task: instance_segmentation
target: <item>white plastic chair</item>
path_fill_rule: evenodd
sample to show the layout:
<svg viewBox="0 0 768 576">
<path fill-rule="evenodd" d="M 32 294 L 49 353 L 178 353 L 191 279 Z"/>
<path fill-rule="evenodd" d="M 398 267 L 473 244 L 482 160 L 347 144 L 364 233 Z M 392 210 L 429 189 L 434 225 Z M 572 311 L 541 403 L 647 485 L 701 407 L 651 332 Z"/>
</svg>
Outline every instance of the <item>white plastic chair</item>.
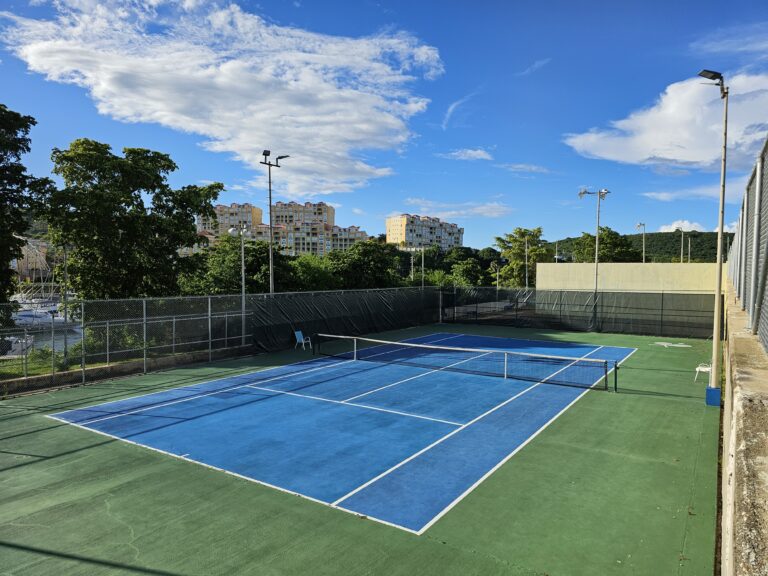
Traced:
<svg viewBox="0 0 768 576">
<path fill-rule="evenodd" d="M 707 363 L 700 363 L 696 368 L 694 383 L 696 382 L 698 377 L 699 373 L 703 372 L 706 373 L 711 373 L 711 364 Z"/>
<path fill-rule="evenodd" d="M 296 341 L 295 348 L 296 349 L 300 343 L 302 345 L 302 349 L 306 349 L 306 345 L 312 346 L 310 337 L 304 337 L 301 330 L 294 331 Z"/>
</svg>

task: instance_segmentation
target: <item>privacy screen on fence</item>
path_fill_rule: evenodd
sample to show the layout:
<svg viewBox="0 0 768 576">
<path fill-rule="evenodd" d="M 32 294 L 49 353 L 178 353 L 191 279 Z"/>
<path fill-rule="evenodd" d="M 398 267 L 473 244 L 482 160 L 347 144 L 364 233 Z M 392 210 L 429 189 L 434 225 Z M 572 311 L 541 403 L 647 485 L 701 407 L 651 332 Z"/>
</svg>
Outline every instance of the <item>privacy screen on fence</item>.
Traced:
<svg viewBox="0 0 768 576">
<path fill-rule="evenodd" d="M 442 291 L 443 322 L 492 324 L 524 327 L 640 334 L 673 337 L 710 337 L 712 332 L 714 307 L 714 295 L 702 293 L 684 293 L 598 292 L 596 306 L 594 291 L 564 291 L 480 288 L 457 288 Z"/>
</svg>

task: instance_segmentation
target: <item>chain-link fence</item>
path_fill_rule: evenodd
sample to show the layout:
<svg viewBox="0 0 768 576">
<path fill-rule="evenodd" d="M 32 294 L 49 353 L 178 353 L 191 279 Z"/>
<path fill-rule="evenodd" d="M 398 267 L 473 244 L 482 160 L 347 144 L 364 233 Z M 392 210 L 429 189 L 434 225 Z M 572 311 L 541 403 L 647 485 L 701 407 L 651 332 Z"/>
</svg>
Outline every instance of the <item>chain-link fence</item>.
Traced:
<svg viewBox="0 0 768 576">
<path fill-rule="evenodd" d="M 593 291 L 505 289 L 489 288 L 455 288 L 442 291 L 442 319 L 447 322 L 468 323 L 482 323 L 520 327 L 641 334 L 671 337 L 696 337 L 705 338 L 711 336 L 714 310 L 714 297 L 712 293 L 684 292 L 633 292 L 599 291 L 596 296 Z"/>
<path fill-rule="evenodd" d="M 763 346 L 768 350 L 768 299 L 766 295 L 766 277 L 768 273 L 766 262 L 768 255 L 768 207 L 766 203 L 765 192 L 768 185 L 768 139 L 765 144 L 750 177 L 741 205 L 735 236 L 728 255 L 728 275 L 734 287 L 742 308 L 748 313 L 750 327 L 753 333 L 758 335 Z"/>
<path fill-rule="evenodd" d="M 22 392 L 98 380 L 121 375 L 157 370 L 185 363 L 294 347 L 294 330 L 301 330 L 307 335 L 317 332 L 361 334 L 436 322 L 439 318 L 439 294 L 436 288 L 403 288 L 395 289 L 292 293 L 223 296 L 31 303 L 0 306 L 0 316 L 8 326 L 0 329 L 0 397 Z"/>
</svg>

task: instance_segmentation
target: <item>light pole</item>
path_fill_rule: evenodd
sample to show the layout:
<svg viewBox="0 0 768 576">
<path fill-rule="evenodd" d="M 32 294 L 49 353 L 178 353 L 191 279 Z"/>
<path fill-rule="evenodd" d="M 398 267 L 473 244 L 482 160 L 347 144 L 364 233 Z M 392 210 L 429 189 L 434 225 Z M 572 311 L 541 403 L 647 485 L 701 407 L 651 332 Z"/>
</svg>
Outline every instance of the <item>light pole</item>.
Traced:
<svg viewBox="0 0 768 576">
<path fill-rule="evenodd" d="M 720 340 L 722 305 L 721 299 L 722 291 L 722 242 L 724 219 L 725 186 L 726 168 L 727 138 L 728 103 L 729 88 L 724 84 L 724 78 L 721 73 L 705 69 L 700 72 L 698 76 L 714 81 L 715 85 L 719 86 L 721 98 L 724 102 L 723 123 L 723 139 L 721 161 L 721 176 L 719 206 L 716 266 L 716 283 L 713 330 L 713 342 L 710 378 L 709 387 L 718 387 L 720 378 Z"/>
<path fill-rule="evenodd" d="M 421 259 L 421 286 L 423 292 L 425 285 L 425 248 L 422 244 Z"/>
<path fill-rule="evenodd" d="M 680 263 L 682 264 L 684 260 L 683 261 L 684 247 L 684 230 L 681 228 L 677 228 L 676 231 L 680 231 L 681 233 L 681 238 L 680 259 Z"/>
<path fill-rule="evenodd" d="M 639 230 L 642 228 L 642 262 L 645 263 L 646 261 L 646 245 L 645 241 L 646 227 L 646 223 L 641 222 L 636 225 L 636 229 Z"/>
<path fill-rule="evenodd" d="M 268 149 L 263 151 L 264 160 L 259 163 L 268 166 L 269 219 L 269 274 L 270 294 L 274 294 L 274 277 L 273 254 L 273 217 L 272 194 L 272 186 L 271 171 L 272 167 L 280 168 L 279 161 L 291 157 L 287 155 L 277 156 L 274 163 L 270 162 L 268 159 L 271 153 Z"/>
<path fill-rule="evenodd" d="M 598 275 L 599 253 L 599 240 L 600 218 L 600 212 L 601 202 L 611 192 L 604 188 L 595 192 L 591 192 L 583 188 L 579 193 L 579 197 L 582 198 L 586 195 L 596 195 L 597 199 L 595 250 L 595 270 L 594 293 L 593 316 L 593 324 L 596 328 L 597 320 L 597 309 L 598 287 Z"/>
<path fill-rule="evenodd" d="M 528 238 L 526 235 L 525 240 L 525 287 L 527 291 L 529 287 L 529 282 L 528 265 L 529 267 L 528 258 L 528 254 L 529 250 L 528 243 Z"/>
<path fill-rule="evenodd" d="M 245 347 L 246 341 L 246 291 L 245 270 L 244 247 L 245 237 L 250 236 L 250 232 L 245 224 L 243 222 L 239 228 L 232 227 L 228 231 L 231 236 L 239 235 L 240 237 L 241 273 L 241 344 Z"/>
</svg>

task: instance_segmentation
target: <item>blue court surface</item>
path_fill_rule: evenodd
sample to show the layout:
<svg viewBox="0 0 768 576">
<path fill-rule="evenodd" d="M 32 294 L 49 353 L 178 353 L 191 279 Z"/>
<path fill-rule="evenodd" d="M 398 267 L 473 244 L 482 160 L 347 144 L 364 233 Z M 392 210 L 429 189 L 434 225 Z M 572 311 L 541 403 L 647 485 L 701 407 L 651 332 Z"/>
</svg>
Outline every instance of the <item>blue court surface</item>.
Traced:
<svg viewBox="0 0 768 576">
<path fill-rule="evenodd" d="M 223 471 L 419 534 L 428 528 L 593 386 L 605 384 L 603 372 L 581 368 L 580 359 L 606 360 L 610 370 L 635 351 L 627 348 L 441 333 L 412 339 L 405 342 L 478 349 L 477 353 L 457 361 L 454 354 L 428 350 L 428 363 L 398 360 L 415 349 L 394 344 L 366 347 L 356 358 L 315 356 L 312 360 L 55 414 L 52 418 Z M 522 378 L 489 376 L 496 369 L 474 368 L 498 356 L 489 351 L 541 354 L 570 358 L 574 361 L 556 365 L 533 361 L 518 370 Z M 551 384 L 558 381 L 571 382 L 570 386 Z"/>
</svg>

